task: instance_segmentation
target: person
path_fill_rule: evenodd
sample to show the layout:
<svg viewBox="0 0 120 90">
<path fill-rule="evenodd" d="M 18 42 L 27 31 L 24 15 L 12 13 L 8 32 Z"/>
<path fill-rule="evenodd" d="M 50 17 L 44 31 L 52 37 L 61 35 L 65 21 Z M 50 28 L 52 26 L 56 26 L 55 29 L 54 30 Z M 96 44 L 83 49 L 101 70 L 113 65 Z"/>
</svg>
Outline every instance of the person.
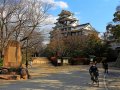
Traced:
<svg viewBox="0 0 120 90">
<path fill-rule="evenodd" d="M 97 65 L 97 61 L 94 61 L 95 65 Z"/>
<path fill-rule="evenodd" d="M 29 64 L 32 69 L 32 60 L 31 61 L 30 59 Z"/>
<path fill-rule="evenodd" d="M 103 63 L 104 73 L 108 73 L 108 64 L 105 60 Z"/>
<path fill-rule="evenodd" d="M 24 68 L 26 67 L 22 64 L 20 68 L 19 69 L 19 73 L 21 78 L 26 79 L 30 79 L 31 77 L 29 73 L 27 68 Z"/>
<path fill-rule="evenodd" d="M 99 72 L 97 67 L 95 63 L 94 62 L 90 62 L 91 65 L 89 69 L 90 76 L 91 76 L 92 83 L 93 85 L 95 81 L 96 85 L 97 83 L 99 87 L 99 79 L 98 81 Z"/>
</svg>

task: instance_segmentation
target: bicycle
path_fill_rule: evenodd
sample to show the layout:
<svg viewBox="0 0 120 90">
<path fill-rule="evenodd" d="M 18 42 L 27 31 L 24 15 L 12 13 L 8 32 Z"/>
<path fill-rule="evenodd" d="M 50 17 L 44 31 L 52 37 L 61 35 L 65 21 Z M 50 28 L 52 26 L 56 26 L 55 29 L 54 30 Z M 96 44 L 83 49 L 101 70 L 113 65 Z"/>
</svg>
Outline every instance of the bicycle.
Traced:
<svg viewBox="0 0 120 90">
<path fill-rule="evenodd" d="M 98 75 L 94 74 L 96 73 L 91 73 L 91 80 L 93 81 L 92 84 L 93 86 L 94 82 L 98 85 L 96 86 L 99 86 L 99 82 Z"/>
</svg>

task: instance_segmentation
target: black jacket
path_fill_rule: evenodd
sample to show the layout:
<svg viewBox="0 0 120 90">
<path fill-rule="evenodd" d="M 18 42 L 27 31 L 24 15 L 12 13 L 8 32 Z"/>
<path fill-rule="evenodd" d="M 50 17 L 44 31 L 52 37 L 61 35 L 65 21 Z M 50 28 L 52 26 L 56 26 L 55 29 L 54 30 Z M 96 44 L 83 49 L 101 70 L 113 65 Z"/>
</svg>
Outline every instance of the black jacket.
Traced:
<svg viewBox="0 0 120 90">
<path fill-rule="evenodd" d="M 89 70 L 90 75 L 92 75 L 92 74 L 96 76 L 99 76 L 98 69 L 96 66 L 91 66 Z"/>
</svg>

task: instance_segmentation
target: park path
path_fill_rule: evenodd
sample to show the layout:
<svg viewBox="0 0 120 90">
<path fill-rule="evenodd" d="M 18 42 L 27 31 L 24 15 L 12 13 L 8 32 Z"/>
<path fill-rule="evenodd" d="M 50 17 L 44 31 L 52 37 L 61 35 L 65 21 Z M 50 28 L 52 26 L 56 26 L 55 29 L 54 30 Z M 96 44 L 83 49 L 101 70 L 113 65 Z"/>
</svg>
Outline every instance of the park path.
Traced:
<svg viewBox="0 0 120 90">
<path fill-rule="evenodd" d="M 101 82 L 100 85 L 100 87 L 95 87 L 97 86 L 92 87 L 89 85 L 90 81 L 90 77 L 87 70 L 86 71 L 84 67 L 83 71 L 82 69 L 80 69 L 80 66 L 76 66 L 72 67 L 68 66 L 68 68 L 67 66 L 63 67 L 61 67 L 57 68 L 57 72 L 49 73 L 50 72 L 46 73 L 45 74 L 47 75 L 39 76 L 35 76 L 31 79 L 27 80 L 22 80 L 18 82 L 18 81 L 11 83 L 12 84 L 2 85 L 0 86 L 0 90 L 104 90 L 104 88 Z M 100 78 L 100 82 L 102 81 L 102 78 Z M 63 68 L 66 68 L 68 69 L 65 69 Z M 63 72 L 63 69 L 65 70 Z M 79 70 L 76 69 L 78 69 L 79 67 Z"/>
<path fill-rule="evenodd" d="M 88 71 L 89 65 L 85 65 L 69 66 L 64 66 L 54 67 L 50 63 L 46 64 L 41 64 L 43 65 L 38 64 L 34 64 L 31 69 L 30 67 L 29 70 L 29 71 L 32 77 L 32 79 L 27 80 L 11 81 L 7 81 L 7 82 L 3 80 L 1 84 L 0 85 L 0 90 L 120 90 L 119 84 L 120 85 L 119 69 L 114 68 L 110 68 L 109 74 L 107 75 L 105 79 L 106 83 L 104 83 L 104 76 L 103 71 L 100 64 L 99 67 L 98 65 L 100 72 L 100 78 L 99 76 L 100 82 L 100 86 L 98 87 L 94 86 L 94 87 L 89 85 L 90 81 L 90 77 Z M 105 86 L 104 84 L 106 84 L 106 88 Z M 1 79 L 0 81 L 1 83 Z"/>
</svg>

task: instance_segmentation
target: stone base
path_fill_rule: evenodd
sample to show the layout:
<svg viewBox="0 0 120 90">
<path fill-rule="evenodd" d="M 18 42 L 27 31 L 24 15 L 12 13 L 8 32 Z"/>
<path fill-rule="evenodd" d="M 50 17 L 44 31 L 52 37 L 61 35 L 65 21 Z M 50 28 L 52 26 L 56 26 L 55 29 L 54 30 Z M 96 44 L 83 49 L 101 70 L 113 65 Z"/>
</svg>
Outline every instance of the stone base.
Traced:
<svg viewBox="0 0 120 90">
<path fill-rule="evenodd" d="M 28 79 L 27 75 L 25 75 L 21 77 L 26 80 L 27 79 Z"/>
<path fill-rule="evenodd" d="M 1 74 L 0 77 L 0 79 L 11 80 L 20 80 L 20 75 L 5 75 Z"/>
<path fill-rule="evenodd" d="M 45 57 L 33 57 L 32 59 L 32 63 L 35 64 L 47 64 L 51 62 Z"/>
</svg>

